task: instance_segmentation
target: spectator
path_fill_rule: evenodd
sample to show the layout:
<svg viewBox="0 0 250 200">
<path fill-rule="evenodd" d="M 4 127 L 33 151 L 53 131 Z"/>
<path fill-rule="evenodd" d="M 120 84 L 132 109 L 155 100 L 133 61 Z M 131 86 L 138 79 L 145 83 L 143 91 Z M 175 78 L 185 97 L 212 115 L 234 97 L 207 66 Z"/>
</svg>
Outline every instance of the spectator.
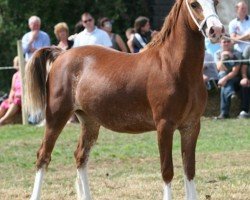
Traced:
<svg viewBox="0 0 250 200">
<path fill-rule="evenodd" d="M 241 88 L 241 101 L 241 111 L 239 115 L 239 118 L 249 118 L 250 116 L 249 112 L 250 96 L 250 46 L 249 46 L 247 47 L 246 47 L 243 53 L 243 55 L 244 59 L 248 59 L 248 62 L 247 62 L 242 65 L 241 72 L 241 76 L 242 78 L 240 82 Z"/>
<path fill-rule="evenodd" d="M 125 33 L 127 38 L 127 45 L 131 53 L 134 53 L 133 43 L 134 33 L 135 35 L 135 30 L 132 28 L 128 28 Z"/>
<path fill-rule="evenodd" d="M 84 27 L 82 21 L 81 20 L 77 22 L 74 27 L 74 33 L 78 34 L 79 33 L 83 31 L 84 29 Z"/>
<path fill-rule="evenodd" d="M 69 36 L 68 39 L 69 40 L 74 42 L 75 39 L 78 34 L 84 30 L 84 27 L 82 21 L 81 20 L 77 22 L 74 27 L 74 34 Z"/>
<path fill-rule="evenodd" d="M 22 39 L 22 43 L 23 49 L 25 56 L 25 60 L 28 61 L 28 60 L 36 50 L 46 46 L 50 46 L 50 39 L 48 35 L 48 34 L 43 31 L 40 30 L 41 25 L 41 21 L 39 17 L 35 16 L 31 16 L 28 21 L 28 24 L 31 31 L 25 34 Z"/>
<path fill-rule="evenodd" d="M 57 46 L 60 47 L 65 50 L 69 49 L 73 46 L 73 42 L 72 40 L 68 40 L 69 34 L 69 30 L 67 24 L 64 22 L 63 22 L 56 24 L 54 27 L 54 32 L 56 37 L 59 42 Z"/>
<path fill-rule="evenodd" d="M 218 73 L 214 60 L 213 56 L 206 51 L 205 50 L 205 55 L 203 67 L 203 79 L 206 85 L 207 89 L 207 90 L 211 90 L 215 88 L 217 88 L 218 78 Z"/>
<path fill-rule="evenodd" d="M 241 1 L 236 4 L 236 13 L 237 17 L 230 22 L 229 25 L 229 32 L 232 39 L 237 40 L 250 41 L 250 17 L 248 14 L 248 6 L 246 2 L 245 1 Z M 247 44 L 243 42 L 237 42 L 236 45 L 236 49 L 239 51 L 243 52 Z"/>
<path fill-rule="evenodd" d="M 211 39 L 205 38 L 205 46 L 206 52 L 212 55 L 214 60 L 215 56 L 215 54 L 219 49 L 220 51 L 221 46 L 220 48 L 220 43 L 213 43 L 209 40 Z"/>
<path fill-rule="evenodd" d="M 148 18 L 143 16 L 141 16 L 136 19 L 134 24 L 135 34 L 132 42 L 133 52 L 136 53 L 140 51 L 140 49 L 144 48 L 150 41 L 152 36 L 157 32 L 155 31 L 151 31 L 150 27 L 150 23 Z"/>
<path fill-rule="evenodd" d="M 95 26 L 95 21 L 91 14 L 89 13 L 83 13 L 81 18 L 82 20 L 83 26 L 86 28 L 76 36 L 74 40 L 74 44 L 73 46 L 75 47 L 87 45 L 100 45 L 108 47 L 111 47 L 112 45 L 110 38 L 106 32 L 100 29 Z"/>
<path fill-rule="evenodd" d="M 21 75 L 19 71 L 19 60 L 17 56 L 16 56 L 13 61 L 14 68 L 18 71 L 13 75 L 11 88 L 8 99 L 4 100 L 1 104 L 0 107 L 0 126 L 10 123 L 13 123 L 18 113 L 20 113 L 21 109 Z"/>
<path fill-rule="evenodd" d="M 106 17 L 104 17 L 99 20 L 99 28 L 100 28 L 108 33 L 109 36 L 111 40 L 112 44 L 112 48 L 120 51 L 127 52 L 128 52 L 127 48 L 123 40 L 119 34 L 112 33 L 112 25 L 111 20 Z"/>
<path fill-rule="evenodd" d="M 219 79 L 218 84 L 221 88 L 220 110 L 220 114 L 217 119 L 222 119 L 229 118 L 229 112 L 230 108 L 231 100 L 237 98 L 235 91 L 235 87 L 240 84 L 239 83 L 239 78 L 238 76 L 240 68 L 240 63 L 237 62 L 237 60 L 241 59 L 241 53 L 233 49 L 233 45 L 230 39 L 224 38 L 222 38 L 221 43 L 221 50 L 220 50 L 216 53 L 217 67 L 217 68 L 219 72 Z M 231 61 L 234 60 L 236 61 Z"/>
</svg>

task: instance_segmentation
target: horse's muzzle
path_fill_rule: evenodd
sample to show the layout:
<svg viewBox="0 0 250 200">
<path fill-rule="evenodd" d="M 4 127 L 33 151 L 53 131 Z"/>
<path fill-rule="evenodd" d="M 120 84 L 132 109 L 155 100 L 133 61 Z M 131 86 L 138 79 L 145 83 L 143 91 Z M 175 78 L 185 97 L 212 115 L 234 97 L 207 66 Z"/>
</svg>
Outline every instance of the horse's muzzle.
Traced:
<svg viewBox="0 0 250 200">
<path fill-rule="evenodd" d="M 219 26 L 211 26 L 211 27 L 207 29 L 206 33 L 208 38 L 209 38 L 212 43 L 216 43 L 220 41 L 220 40 L 225 34 L 225 29 L 223 25 Z"/>
</svg>

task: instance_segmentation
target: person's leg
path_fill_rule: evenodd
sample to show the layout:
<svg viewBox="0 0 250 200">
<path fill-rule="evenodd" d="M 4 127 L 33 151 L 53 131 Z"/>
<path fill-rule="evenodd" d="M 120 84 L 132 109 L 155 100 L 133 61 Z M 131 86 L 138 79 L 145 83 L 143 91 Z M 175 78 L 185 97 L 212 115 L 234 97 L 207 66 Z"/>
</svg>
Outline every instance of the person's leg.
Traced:
<svg viewBox="0 0 250 200">
<path fill-rule="evenodd" d="M 250 87 L 242 87 L 241 90 L 241 111 L 249 112 L 247 111 L 249 111 L 250 97 Z"/>
<path fill-rule="evenodd" d="M 228 81 L 225 86 L 221 88 L 221 114 L 227 117 L 229 116 L 229 114 L 231 103 L 231 98 L 233 94 L 234 96 L 236 92 L 235 91 L 235 84 L 237 80 L 237 79 L 232 78 L 234 79 L 232 79 L 228 80 Z"/>
<path fill-rule="evenodd" d="M 20 108 L 19 106 L 15 104 L 11 104 L 9 108 L 5 114 L 0 120 L 0 126 L 3 125 L 8 124 L 6 123 L 10 123 L 14 120 L 13 119 L 18 112 L 19 112 Z"/>
<path fill-rule="evenodd" d="M 222 87 L 221 90 L 220 99 L 221 97 L 220 104 L 220 116 L 223 117 L 228 117 L 229 115 L 230 102 L 230 98 L 228 98 L 227 92 L 225 91 L 227 91 L 225 87 Z"/>
</svg>

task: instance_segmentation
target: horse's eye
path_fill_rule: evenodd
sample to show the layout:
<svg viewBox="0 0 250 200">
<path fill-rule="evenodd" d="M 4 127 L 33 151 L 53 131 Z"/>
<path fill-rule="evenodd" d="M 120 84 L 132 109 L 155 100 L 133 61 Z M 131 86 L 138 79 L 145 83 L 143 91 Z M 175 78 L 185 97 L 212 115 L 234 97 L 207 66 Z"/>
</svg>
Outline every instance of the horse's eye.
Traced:
<svg viewBox="0 0 250 200">
<path fill-rule="evenodd" d="M 199 7 L 199 3 L 197 2 L 193 2 L 192 4 L 191 2 L 191 6 L 194 10 L 195 9 Z"/>
</svg>

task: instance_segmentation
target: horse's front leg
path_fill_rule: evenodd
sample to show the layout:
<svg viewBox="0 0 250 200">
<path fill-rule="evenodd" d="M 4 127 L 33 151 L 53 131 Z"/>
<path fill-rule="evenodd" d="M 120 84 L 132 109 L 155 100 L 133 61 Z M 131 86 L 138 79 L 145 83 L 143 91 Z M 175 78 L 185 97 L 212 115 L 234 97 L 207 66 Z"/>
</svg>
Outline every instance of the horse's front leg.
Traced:
<svg viewBox="0 0 250 200">
<path fill-rule="evenodd" d="M 161 167 L 161 171 L 163 179 L 165 184 L 164 189 L 164 195 L 163 200 L 170 200 L 172 199 L 171 190 L 171 182 L 173 178 L 174 173 L 173 169 L 172 154 L 172 149 L 173 137 L 174 129 L 171 123 L 167 123 L 166 120 L 162 119 L 157 124 L 158 142 L 160 157 Z"/>
<path fill-rule="evenodd" d="M 197 123 L 196 123 L 180 129 L 181 137 L 181 147 L 183 163 L 184 170 L 185 174 L 184 181 L 185 186 L 186 198 L 188 200 L 195 200 L 197 199 L 197 195 L 194 181 L 195 171 L 195 152 L 196 144 L 200 129 L 200 122 L 199 122 Z"/>
</svg>

